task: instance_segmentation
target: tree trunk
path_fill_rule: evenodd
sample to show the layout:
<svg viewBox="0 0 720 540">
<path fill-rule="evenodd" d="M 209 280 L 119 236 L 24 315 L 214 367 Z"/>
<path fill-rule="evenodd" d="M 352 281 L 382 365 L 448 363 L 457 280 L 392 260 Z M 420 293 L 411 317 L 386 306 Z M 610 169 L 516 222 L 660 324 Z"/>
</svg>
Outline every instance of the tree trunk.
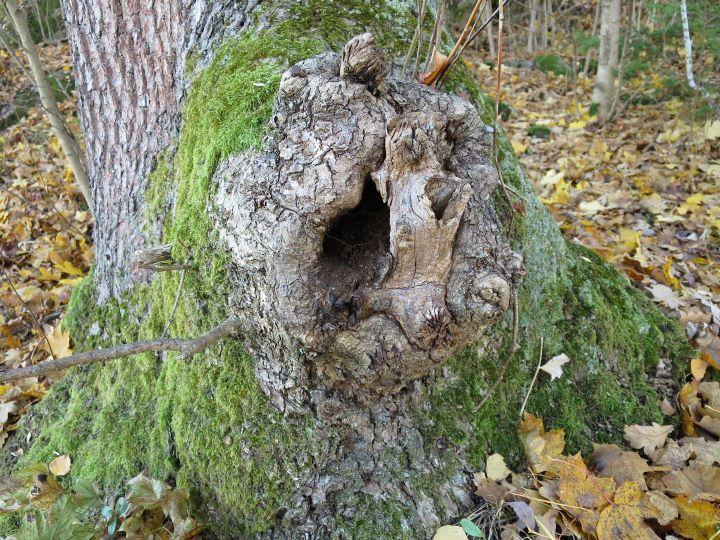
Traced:
<svg viewBox="0 0 720 540">
<path fill-rule="evenodd" d="M 660 396 L 675 391 L 667 372 L 686 351 L 680 331 L 622 277 L 589 251 L 565 240 L 529 185 L 503 131 L 498 134 L 498 161 L 504 182 L 523 197 L 510 206 L 503 193 L 492 150 L 493 102 L 480 94 L 464 66 L 453 68 L 441 92 L 397 76 L 417 23 L 412 5 L 314 0 L 293 4 L 225 1 L 157 2 L 137 8 L 133 2 L 67 0 L 64 5 L 75 62 L 96 214 L 96 269 L 75 291 L 65 322 L 77 350 L 159 336 L 172 317 L 171 336 L 195 337 L 232 314 L 244 320 L 244 341 L 227 340 L 183 363 L 172 353 L 148 353 L 137 361 L 76 369 L 52 389 L 13 443 L 25 447 L 23 461 L 43 460 L 56 451 L 72 455 L 74 474 L 113 489 L 142 469 L 190 489 L 195 511 L 217 537 L 421 538 L 472 509 L 471 479 L 489 453 L 500 452 L 513 464 L 522 459 L 515 433 L 519 410 L 534 371 L 541 335 L 547 356 L 564 353 L 572 358 L 564 379 L 535 384 L 526 409 L 567 430 L 571 451 L 621 436 L 624 423 L 660 421 Z M 177 273 L 143 274 L 132 266 L 134 249 L 171 242 L 175 262 L 190 264 L 182 290 Z M 502 372 L 504 377 L 490 400 L 478 408 Z"/>
<path fill-rule="evenodd" d="M 527 40 L 526 51 L 531 54 L 536 48 L 538 25 L 538 15 L 540 0 L 532 0 L 530 5 L 529 12 L 530 17 L 529 22 Z"/>
<path fill-rule="evenodd" d="M 488 50 L 490 58 L 496 58 L 496 54 L 495 39 L 493 29 L 493 23 L 491 20 L 485 29 L 488 46 Z M 484 6 L 483 16 L 483 20 L 487 20 L 491 18 L 492 12 L 492 2 L 486 2 Z"/>
<path fill-rule="evenodd" d="M 686 58 L 686 77 L 690 88 L 697 89 L 697 85 L 694 79 L 693 66 L 693 50 L 687 12 L 687 7 L 686 0 L 680 0 L 680 8 L 682 21 L 684 45 Z"/>
<path fill-rule="evenodd" d="M 598 116 L 600 120 L 606 119 L 612 105 L 616 74 L 619 57 L 619 45 L 621 6 L 620 0 L 602 0 L 601 7 L 600 40 L 598 67 L 592 99 L 593 103 L 598 104 Z"/>
</svg>

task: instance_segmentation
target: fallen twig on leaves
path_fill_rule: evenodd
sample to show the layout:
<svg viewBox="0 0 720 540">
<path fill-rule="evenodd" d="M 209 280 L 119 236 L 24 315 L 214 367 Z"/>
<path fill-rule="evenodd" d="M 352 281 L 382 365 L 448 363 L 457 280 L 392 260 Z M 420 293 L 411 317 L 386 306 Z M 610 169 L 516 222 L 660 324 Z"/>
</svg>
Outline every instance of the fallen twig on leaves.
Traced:
<svg viewBox="0 0 720 540">
<path fill-rule="evenodd" d="M 185 360 L 220 340 L 236 333 L 241 328 L 241 321 L 237 318 L 230 318 L 199 337 L 192 339 L 164 338 L 126 344 L 115 347 L 84 352 L 55 360 L 49 360 L 33 365 L 25 367 L 0 371 L 0 381 L 4 382 L 43 375 L 52 372 L 64 370 L 74 366 L 90 364 L 112 360 L 146 352 L 159 351 L 180 351 L 179 359 Z"/>
</svg>

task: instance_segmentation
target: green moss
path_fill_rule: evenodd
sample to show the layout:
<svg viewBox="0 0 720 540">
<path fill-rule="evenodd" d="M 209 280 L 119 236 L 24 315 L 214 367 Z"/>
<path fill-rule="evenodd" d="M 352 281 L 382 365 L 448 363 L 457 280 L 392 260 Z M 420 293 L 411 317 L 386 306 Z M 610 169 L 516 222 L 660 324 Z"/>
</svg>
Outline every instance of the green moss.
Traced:
<svg viewBox="0 0 720 540">
<path fill-rule="evenodd" d="M 551 54 L 547 55 L 539 55 L 534 61 L 537 68 L 546 73 L 553 73 L 557 75 L 569 75 L 572 71 L 570 67 L 563 59 L 556 55 Z"/>
<path fill-rule="evenodd" d="M 625 424 L 661 421 L 659 406 L 661 398 L 648 379 L 661 357 L 669 358 L 678 366 L 684 366 L 693 354 L 678 325 L 664 316 L 650 301 L 625 278 L 593 252 L 562 238 L 551 216 L 534 195 L 505 134 L 501 129 L 498 134 L 498 157 L 505 182 L 525 197 L 525 217 L 517 216 L 512 242 L 523 254 L 527 272 L 518 295 L 520 309 L 518 350 L 511 360 L 502 382 L 481 410 L 474 409 L 498 377 L 510 346 L 512 331 L 512 314 L 508 315 L 485 332 L 491 353 L 478 353 L 476 348 L 470 348 L 450 360 L 449 365 L 454 376 L 433 392 L 429 412 L 419 419 L 429 440 L 446 437 L 453 443 L 465 448 L 474 464 L 480 469 L 489 453 L 500 452 L 513 463 L 519 463 L 523 456 L 516 434 L 520 409 L 538 361 L 541 337 L 544 343 L 543 359 L 565 352 L 572 359 L 561 379 L 550 381 L 542 376 L 533 388 L 527 407 L 528 411 L 544 418 L 549 427 L 565 427 L 569 451 L 589 450 L 591 442 L 620 442 Z"/>
<path fill-rule="evenodd" d="M 543 139 L 549 139 L 551 132 L 549 127 L 545 125 L 539 124 L 534 124 L 528 128 L 527 134 L 532 137 Z"/>
</svg>

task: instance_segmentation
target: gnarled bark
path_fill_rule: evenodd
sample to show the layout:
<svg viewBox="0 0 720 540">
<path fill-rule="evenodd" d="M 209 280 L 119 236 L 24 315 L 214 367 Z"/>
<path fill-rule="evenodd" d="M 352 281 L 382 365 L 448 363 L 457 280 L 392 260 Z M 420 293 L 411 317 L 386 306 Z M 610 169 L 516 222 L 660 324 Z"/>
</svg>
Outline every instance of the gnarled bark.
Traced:
<svg viewBox="0 0 720 540">
<path fill-rule="evenodd" d="M 413 82 L 387 77 L 387 62 L 369 33 L 351 39 L 341 56 L 332 52 L 297 64 L 283 74 L 276 107 L 272 145 L 262 155 L 239 155 L 220 165 L 216 174 L 220 188 L 215 201 L 223 213 L 216 221 L 240 271 L 235 275 L 245 317 L 257 328 L 251 348 L 258 359 L 258 373 L 266 391 L 281 410 L 307 407 L 310 393 L 316 407 L 328 392 L 343 391 L 350 399 L 364 402 L 405 389 L 412 381 L 427 375 L 458 349 L 472 342 L 481 330 L 506 311 L 521 271 L 521 258 L 511 251 L 490 197 L 500 181 L 489 159 L 491 136 L 474 107 L 465 100 Z M 268 349 L 260 329 L 271 326 L 284 345 Z"/>
</svg>

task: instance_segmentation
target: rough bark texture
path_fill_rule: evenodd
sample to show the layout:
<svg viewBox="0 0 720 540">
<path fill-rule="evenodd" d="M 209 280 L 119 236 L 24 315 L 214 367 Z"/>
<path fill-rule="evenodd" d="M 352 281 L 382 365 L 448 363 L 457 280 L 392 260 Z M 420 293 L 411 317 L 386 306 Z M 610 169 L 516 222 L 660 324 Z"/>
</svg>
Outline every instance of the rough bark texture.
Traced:
<svg viewBox="0 0 720 540">
<path fill-rule="evenodd" d="M 132 27 L 151 36 L 162 25 L 168 57 L 159 60 L 139 46 L 136 61 L 120 58 L 132 49 L 121 31 L 97 33 L 98 24 L 130 24 L 122 2 L 99 1 L 91 19 L 86 4 L 67 4 L 81 80 L 82 112 L 95 191 L 103 191 L 96 272 L 75 291 L 65 322 L 77 350 L 160 336 L 173 313 L 170 336 L 197 336 L 233 314 L 248 320 L 247 346 L 229 339 L 183 363 L 172 353 L 76 370 L 55 386 L 5 448 L 24 448 L 22 462 L 51 460 L 54 452 L 71 454 L 74 474 L 112 491 L 141 470 L 189 488 L 194 511 L 218 538 L 429 538 L 438 524 L 455 521 L 472 508 L 469 483 L 489 453 L 500 452 L 513 464 L 522 460 L 514 424 L 536 366 L 541 335 L 547 355 L 566 353 L 572 359 L 562 380 L 537 381 L 527 406 L 551 427 L 565 427 L 571 452 L 619 438 L 626 423 L 660 421 L 659 396 L 649 378 L 665 378 L 682 348 L 679 333 L 644 297 L 594 254 L 565 240 L 531 188 L 502 130 L 498 134 L 498 161 L 504 180 L 524 197 L 525 216 L 512 215 L 489 157 L 491 108 L 462 68 L 449 72 L 446 85 L 464 98 L 394 78 L 392 58 L 403 58 L 417 23 L 406 3 L 312 0 L 277 7 L 269 3 L 245 19 L 246 6 L 232 2 L 157 3 Z M 120 295 L 129 284 L 131 251 L 143 243 L 143 228 L 152 242 L 172 243 L 176 262 L 190 264 L 177 306 L 173 305 L 181 282 L 177 273 L 164 272 Z M 152 60 L 167 64 L 172 77 L 155 79 L 157 109 L 139 111 L 135 78 L 108 66 L 149 72 Z M 493 386 L 512 340 L 513 320 L 507 307 L 514 293 L 520 302 L 519 347 L 492 398 L 478 411 L 477 404 Z M 91 103 L 116 91 L 121 111 Z M 104 65 L 95 74 L 92 49 L 101 46 Z M 371 30 L 378 48 L 365 35 L 344 48 L 350 38 Z M 181 13 L 171 31 L 166 13 Z M 520 280 L 519 257 L 528 274 Z M 117 145 L 134 137 L 134 147 Z M 376 49 L 389 53 L 385 63 Z"/>
<path fill-rule="evenodd" d="M 84 133 L 93 135 L 85 138 L 88 172 L 91 183 L 93 213 L 102 223 L 95 231 L 96 273 L 102 301 L 119 294 L 142 274 L 132 263 L 133 252 L 142 247 L 143 194 L 159 153 L 166 148 L 177 134 L 180 123 L 179 106 L 184 90 L 185 58 L 190 50 L 201 55 L 223 38 L 239 32 L 256 2 L 202 0 L 142 2 L 130 0 L 61 0 L 75 67 L 80 117 Z"/>
<path fill-rule="evenodd" d="M 340 419 L 345 411 L 337 404 L 325 406 L 326 392 L 341 393 L 365 403 L 399 391 L 432 371 L 458 349 L 474 341 L 481 330 L 507 310 L 521 269 L 521 258 L 511 251 L 490 197 L 500 182 L 490 159 L 491 134 L 470 102 L 413 82 L 387 78 L 387 61 L 369 33 L 350 40 L 342 56 L 330 53 L 296 64 L 283 75 L 277 100 L 272 144 L 261 156 L 239 155 L 220 165 L 216 174 L 220 188 L 215 201 L 223 212 L 217 223 L 223 238 L 230 246 L 237 271 L 238 306 L 254 327 L 252 349 L 258 360 L 258 376 L 279 410 L 300 410 L 311 401 L 320 412 L 330 407 Z M 265 329 L 271 329 L 273 347 L 267 347 Z"/>
</svg>

